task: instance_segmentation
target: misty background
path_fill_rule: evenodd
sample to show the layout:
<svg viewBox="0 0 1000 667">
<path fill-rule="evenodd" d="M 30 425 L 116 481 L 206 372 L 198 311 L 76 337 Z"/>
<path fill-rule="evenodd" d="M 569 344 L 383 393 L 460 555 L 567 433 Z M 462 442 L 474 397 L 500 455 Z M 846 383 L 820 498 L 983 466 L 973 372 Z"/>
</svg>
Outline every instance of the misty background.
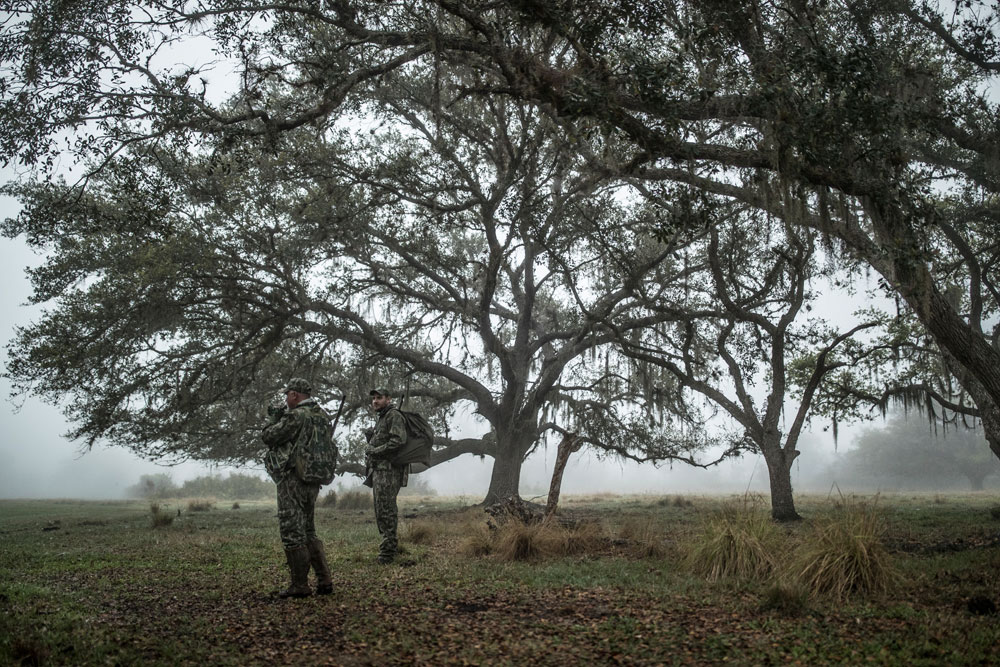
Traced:
<svg viewBox="0 0 1000 667">
<path fill-rule="evenodd" d="M 267 478 L 261 466 L 228 467 L 190 461 L 150 462 L 124 450 L 96 445 L 88 452 L 82 443 L 69 441 L 64 435 L 71 429 L 58 408 L 36 396 L 10 396 L 10 382 L 0 377 L 0 498 L 55 498 L 110 499 L 125 498 L 127 488 L 136 484 L 143 475 L 169 474 L 176 485 L 198 477 L 238 472 Z M 562 490 L 566 494 L 599 493 L 634 494 L 720 494 L 768 491 L 767 470 L 761 455 L 747 455 L 704 470 L 680 463 L 657 466 L 598 456 L 585 449 L 571 457 L 565 473 Z M 841 425 L 836 445 L 825 421 L 818 418 L 797 445 L 801 454 L 792 468 L 792 483 L 796 492 L 828 493 L 853 489 L 853 479 L 832 477 L 827 473 L 865 431 L 884 426 L 880 418 L 868 423 Z M 0 237 L 0 276 L 4 285 L 0 297 L 0 338 L 4 343 L 0 357 L 6 370 L 7 356 L 6 346 L 18 325 L 25 325 L 37 317 L 45 307 L 26 305 L 31 291 L 24 269 L 41 261 L 23 242 Z M 465 455 L 420 474 L 420 479 L 439 494 L 467 496 L 478 501 L 488 488 L 493 459 Z M 520 494 L 530 499 L 547 493 L 556 451 L 552 449 L 540 448 L 524 463 Z M 823 310 L 832 321 L 844 327 L 854 321 L 852 312 L 862 305 L 855 299 L 828 295 Z M 4 196 L 0 200 L 0 220 L 17 214 L 17 202 Z M 454 437 L 478 435 L 475 424 L 452 424 Z M 350 488 L 359 485 L 357 477 L 340 477 L 332 484 Z M 0 169 L 0 181 L 8 181 L 16 175 L 11 169 Z M 897 480 L 883 489 L 899 488 Z M 714 452 L 705 452 L 703 460 L 710 460 Z"/>
</svg>

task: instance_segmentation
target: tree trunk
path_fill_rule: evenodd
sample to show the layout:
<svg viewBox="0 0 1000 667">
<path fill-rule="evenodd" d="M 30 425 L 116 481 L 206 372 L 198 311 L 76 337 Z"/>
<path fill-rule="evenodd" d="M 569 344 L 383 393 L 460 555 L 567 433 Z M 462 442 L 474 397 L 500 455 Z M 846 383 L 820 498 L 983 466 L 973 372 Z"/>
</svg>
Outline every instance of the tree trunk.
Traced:
<svg viewBox="0 0 1000 667">
<path fill-rule="evenodd" d="M 972 491 L 980 491 L 984 490 L 984 482 L 986 477 L 989 473 L 982 473 L 978 472 L 966 472 L 966 476 L 970 483 Z"/>
<path fill-rule="evenodd" d="M 558 446 L 557 455 L 550 485 L 545 512 L 546 518 L 554 514 L 557 507 L 561 490 L 561 485 L 564 471 L 571 454 L 579 450 L 580 446 L 580 442 L 577 434 L 566 434 Z"/>
<path fill-rule="evenodd" d="M 520 476 L 523 460 L 523 450 L 518 441 L 510 439 L 498 437 L 496 452 L 489 488 L 483 501 L 483 505 L 490 505 L 511 497 L 519 497 L 519 486 Z"/>
<path fill-rule="evenodd" d="M 1000 405 L 1000 351 L 992 347 L 988 340 L 959 315 L 937 285 L 920 250 L 921 246 L 910 226 L 913 221 L 907 219 L 901 211 L 889 204 L 875 204 L 872 209 L 877 240 L 889 263 L 880 257 L 866 257 L 879 272 L 895 286 L 941 349 L 946 350 L 970 377 L 960 379 L 964 387 L 972 393 L 969 380 L 973 380 L 978 386 L 980 395 L 988 399 L 989 406 L 976 403 L 983 412 Z M 994 452 L 1000 455 L 993 443 L 996 435 L 989 440 Z"/>
<path fill-rule="evenodd" d="M 780 522 L 796 521 L 802 519 L 795 510 L 793 494 L 790 478 L 791 465 L 798 454 L 794 449 L 789 456 L 778 444 L 766 447 L 761 447 L 768 469 L 772 510 L 772 518 Z"/>
</svg>

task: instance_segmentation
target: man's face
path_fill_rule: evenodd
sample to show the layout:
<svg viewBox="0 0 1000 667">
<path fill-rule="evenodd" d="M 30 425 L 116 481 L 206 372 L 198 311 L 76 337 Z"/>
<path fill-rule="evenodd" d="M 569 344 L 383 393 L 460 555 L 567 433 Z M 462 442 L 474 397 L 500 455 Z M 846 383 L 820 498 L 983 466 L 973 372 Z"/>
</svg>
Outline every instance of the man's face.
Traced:
<svg viewBox="0 0 1000 667">
<path fill-rule="evenodd" d="M 288 409 L 292 409 L 298 405 L 306 396 L 306 395 L 300 393 L 293 390 L 288 390 L 285 395 L 286 405 Z"/>
<path fill-rule="evenodd" d="M 371 395 L 371 403 L 373 411 L 379 411 L 386 407 L 391 402 L 391 398 L 392 397 L 376 393 Z"/>
</svg>

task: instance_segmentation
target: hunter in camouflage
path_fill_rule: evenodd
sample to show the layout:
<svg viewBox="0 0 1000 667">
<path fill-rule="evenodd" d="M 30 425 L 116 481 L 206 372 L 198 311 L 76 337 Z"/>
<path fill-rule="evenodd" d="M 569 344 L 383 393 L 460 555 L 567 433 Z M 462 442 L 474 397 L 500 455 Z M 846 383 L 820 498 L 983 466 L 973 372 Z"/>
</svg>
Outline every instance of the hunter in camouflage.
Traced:
<svg viewBox="0 0 1000 667">
<path fill-rule="evenodd" d="M 264 427 L 261 436 L 268 449 L 264 457 L 265 468 L 277 486 L 279 530 L 290 572 L 291 584 L 288 589 L 280 593 L 280 597 L 304 597 L 312 594 L 308 581 L 310 566 L 315 570 L 317 581 L 316 594 L 332 594 L 332 577 L 326 560 L 324 546 L 315 533 L 314 512 L 320 487 L 319 483 L 302 481 L 296 469 L 296 450 L 309 445 L 309 439 L 330 438 L 330 418 L 311 396 L 312 388 L 307 380 L 293 377 L 285 388 L 285 407 L 269 407 L 269 423 Z"/>
<path fill-rule="evenodd" d="M 392 404 L 391 394 L 386 388 L 372 389 L 370 393 L 372 408 L 376 414 L 376 421 L 365 454 L 370 462 L 376 524 L 381 537 L 377 562 L 384 564 L 391 563 L 396 554 L 398 546 L 397 528 L 398 524 L 397 496 L 401 487 L 406 486 L 409 468 L 391 465 L 393 456 L 406 442 L 407 434 L 404 418 Z"/>
</svg>

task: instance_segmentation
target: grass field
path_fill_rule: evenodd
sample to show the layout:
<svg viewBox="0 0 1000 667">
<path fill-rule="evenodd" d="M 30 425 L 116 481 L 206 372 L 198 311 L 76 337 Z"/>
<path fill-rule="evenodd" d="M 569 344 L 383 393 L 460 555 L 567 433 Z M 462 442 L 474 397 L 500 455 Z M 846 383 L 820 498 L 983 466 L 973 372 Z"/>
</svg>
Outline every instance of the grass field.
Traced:
<svg viewBox="0 0 1000 667">
<path fill-rule="evenodd" d="M 273 503 L 217 502 L 207 510 L 186 500 L 161 502 L 159 514 L 174 521 L 154 528 L 149 502 L 0 501 L 0 664 L 333 664 L 337 665 L 464 664 L 562 665 L 567 664 L 1000 664 L 1000 549 L 1000 498 L 992 494 L 959 496 L 901 495 L 864 499 L 798 497 L 804 521 L 788 526 L 762 525 L 769 573 L 711 578 L 691 559 L 705 529 L 731 499 L 704 497 L 604 496 L 564 498 L 561 514 L 575 524 L 517 561 L 500 547 L 498 535 L 485 528 L 486 514 L 455 499 L 401 498 L 403 556 L 390 567 L 373 563 L 378 539 L 371 510 L 318 508 L 317 522 L 334 574 L 334 595 L 281 602 L 274 594 L 287 583 Z M 834 520 L 852 503 L 871 509 L 884 529 L 878 539 L 893 572 L 884 591 L 820 594 L 789 578 L 787 566 L 827 521 Z"/>
</svg>

